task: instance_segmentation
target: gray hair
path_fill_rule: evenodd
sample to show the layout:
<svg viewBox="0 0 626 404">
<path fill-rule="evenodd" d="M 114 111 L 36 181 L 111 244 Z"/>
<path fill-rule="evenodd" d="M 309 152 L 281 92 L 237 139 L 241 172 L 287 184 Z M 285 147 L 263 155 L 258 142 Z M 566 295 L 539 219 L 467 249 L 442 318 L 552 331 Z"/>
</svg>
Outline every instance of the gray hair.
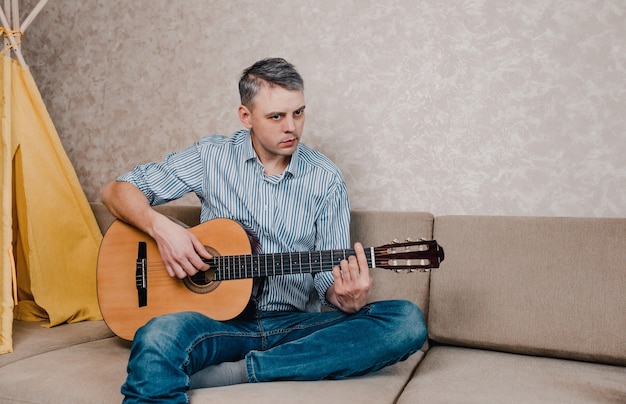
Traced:
<svg viewBox="0 0 626 404">
<path fill-rule="evenodd" d="M 254 98 L 260 90 L 262 84 L 265 83 L 271 87 L 278 86 L 290 90 L 297 90 L 304 91 L 303 79 L 292 64 L 281 58 L 269 58 L 258 61 L 243 71 L 239 83 L 239 91 L 242 104 L 251 109 Z"/>
</svg>

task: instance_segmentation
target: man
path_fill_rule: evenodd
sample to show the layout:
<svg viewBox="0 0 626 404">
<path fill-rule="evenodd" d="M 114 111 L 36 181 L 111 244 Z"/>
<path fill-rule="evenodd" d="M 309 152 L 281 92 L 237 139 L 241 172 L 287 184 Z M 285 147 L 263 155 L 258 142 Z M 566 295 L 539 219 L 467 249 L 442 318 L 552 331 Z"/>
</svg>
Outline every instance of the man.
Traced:
<svg viewBox="0 0 626 404">
<path fill-rule="evenodd" d="M 209 269 L 203 260 L 212 257 L 194 235 L 151 208 L 194 192 L 201 201 L 201 222 L 222 216 L 235 220 L 256 233 L 265 253 L 338 249 L 349 247 L 349 204 L 345 183 L 339 170 L 324 156 L 300 143 L 305 117 L 305 107 L 302 78 L 292 65 L 283 59 L 263 59 L 244 71 L 239 82 L 241 101 L 237 114 L 245 129 L 230 137 L 210 136 L 180 152 L 171 154 L 162 162 L 140 165 L 105 187 L 101 199 L 115 216 L 154 237 L 170 277 L 182 278 Z M 354 247 L 355 254 L 328 272 L 267 277 L 255 287 L 249 309 L 233 320 L 218 322 L 198 313 L 169 314 L 154 319 L 137 331 L 133 343 L 126 382 L 122 388 L 126 402 L 187 402 L 187 389 L 237 383 L 288 380 L 338 379 L 365 374 L 405 359 L 421 347 L 426 337 L 426 329 L 421 311 L 414 304 L 404 301 L 389 301 L 366 304 L 372 282 L 363 248 L 358 242 Z M 339 310 L 320 312 L 321 303 L 328 304 Z"/>
</svg>

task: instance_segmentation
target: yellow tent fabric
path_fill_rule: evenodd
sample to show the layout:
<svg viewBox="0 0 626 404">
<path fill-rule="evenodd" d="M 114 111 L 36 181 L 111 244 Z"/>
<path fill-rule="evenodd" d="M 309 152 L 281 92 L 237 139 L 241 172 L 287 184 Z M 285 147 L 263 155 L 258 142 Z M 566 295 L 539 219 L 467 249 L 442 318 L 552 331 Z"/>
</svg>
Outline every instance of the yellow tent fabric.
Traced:
<svg viewBox="0 0 626 404">
<path fill-rule="evenodd" d="M 2 56 L 2 141 L 2 258 L 0 297 L 0 353 L 10 352 L 12 348 L 11 331 L 13 316 L 17 319 L 33 321 L 47 319 L 51 327 L 66 322 L 101 319 L 96 290 L 96 261 L 102 235 L 72 166 L 64 150 L 28 67 L 22 66 L 7 56 Z M 19 297 L 14 307 L 14 294 Z M 17 277 L 17 289 L 12 280 Z M 17 274 L 13 274 L 13 263 Z"/>
</svg>

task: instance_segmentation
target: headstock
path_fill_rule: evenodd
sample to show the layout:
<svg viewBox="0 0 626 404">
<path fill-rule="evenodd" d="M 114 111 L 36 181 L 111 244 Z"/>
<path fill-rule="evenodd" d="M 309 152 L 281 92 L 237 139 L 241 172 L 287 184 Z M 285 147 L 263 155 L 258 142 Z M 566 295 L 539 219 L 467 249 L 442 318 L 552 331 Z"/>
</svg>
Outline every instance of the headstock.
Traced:
<svg viewBox="0 0 626 404">
<path fill-rule="evenodd" d="M 395 242 L 374 248 L 374 267 L 382 268 L 399 271 L 416 271 L 421 270 L 426 271 L 432 268 L 439 268 L 440 263 L 445 257 L 443 248 L 439 246 L 436 240 L 426 240 L 414 241 L 408 240 L 405 242 Z"/>
</svg>

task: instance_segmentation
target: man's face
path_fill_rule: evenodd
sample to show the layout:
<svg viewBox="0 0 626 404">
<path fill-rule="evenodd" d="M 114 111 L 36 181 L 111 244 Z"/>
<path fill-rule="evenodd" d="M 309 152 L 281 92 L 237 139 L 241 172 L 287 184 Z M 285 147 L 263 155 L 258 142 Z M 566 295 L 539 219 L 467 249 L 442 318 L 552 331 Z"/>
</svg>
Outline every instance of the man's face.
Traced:
<svg viewBox="0 0 626 404">
<path fill-rule="evenodd" d="M 264 165 L 274 163 L 284 163 L 285 168 L 289 161 L 290 157 L 295 151 L 301 136 L 305 120 L 305 108 L 303 91 L 297 90 L 289 90 L 276 86 L 263 85 L 253 100 L 252 109 L 240 105 L 239 112 L 240 118 L 245 127 L 251 130 L 251 135 L 254 148 L 259 158 Z"/>
</svg>

